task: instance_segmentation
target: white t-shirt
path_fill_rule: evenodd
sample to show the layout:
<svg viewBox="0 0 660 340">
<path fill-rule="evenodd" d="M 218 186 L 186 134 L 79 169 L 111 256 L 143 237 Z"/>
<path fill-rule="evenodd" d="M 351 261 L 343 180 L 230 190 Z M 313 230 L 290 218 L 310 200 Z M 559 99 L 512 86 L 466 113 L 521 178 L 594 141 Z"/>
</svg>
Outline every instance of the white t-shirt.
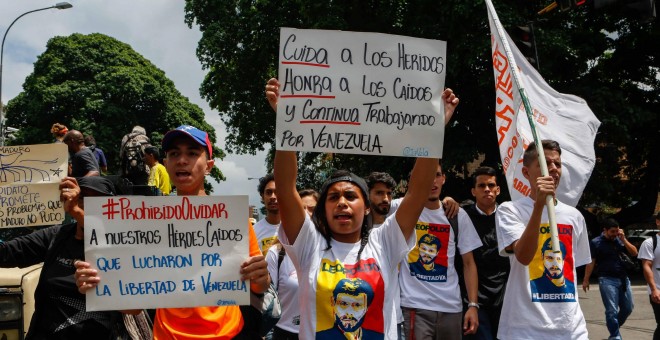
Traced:
<svg viewBox="0 0 660 340">
<path fill-rule="evenodd" d="M 281 264 L 278 269 L 279 250 L 277 246 L 272 246 L 268 251 L 266 258 L 269 273 L 278 292 L 278 295 L 281 302 L 282 313 L 281 317 L 276 326 L 284 330 L 295 333 L 299 333 L 300 317 L 300 310 L 298 296 L 298 279 L 296 270 L 290 258 L 285 254 Z"/>
<path fill-rule="evenodd" d="M 283 229 L 277 233 L 298 272 L 301 321 L 299 335 L 300 339 L 337 339 L 341 333 L 335 320 L 334 296 L 338 297 L 337 311 L 346 305 L 358 321 L 362 321 L 361 326 L 364 338 L 374 336 L 392 340 L 397 337 L 394 298 L 396 293 L 397 265 L 413 245 L 406 243 L 395 217 L 388 218 L 380 228 L 373 229 L 361 255 L 360 261 L 356 263 L 360 243 L 342 243 L 331 239 L 331 248 L 327 250 L 326 240 L 316 229 L 307 215 L 294 245 L 290 245 Z M 367 299 L 368 309 L 351 307 L 363 305 L 365 295 Z"/>
<path fill-rule="evenodd" d="M 259 221 L 253 226 L 255 231 L 260 249 L 265 256 L 271 246 L 277 239 L 277 231 L 279 227 L 279 224 L 271 224 L 264 218 Z"/>
<path fill-rule="evenodd" d="M 546 270 L 546 264 L 551 267 L 550 262 L 544 261 L 542 254 L 545 245 L 552 251 L 547 210 L 544 209 L 541 221 L 538 250 L 531 263 L 527 266 L 521 264 L 512 253 L 507 253 L 504 249 L 520 238 L 530 218 L 534 202 L 531 198 L 525 197 L 513 202 L 504 202 L 498 209 L 496 215 L 496 230 L 500 255 L 509 256 L 511 267 L 504 298 L 498 333 L 498 339 L 540 339 L 549 337 L 561 339 L 588 339 L 588 335 L 585 320 L 578 301 L 577 277 L 575 268 L 591 262 L 588 236 L 583 216 L 574 208 L 560 202 L 555 206 L 555 212 L 560 243 L 562 244 L 563 270 L 560 275 Z M 553 274 L 560 282 L 562 274 L 564 285 L 559 287 L 549 279 Z"/>
<path fill-rule="evenodd" d="M 454 259 L 456 252 L 454 232 L 441 205 L 439 209 L 423 209 L 416 227 L 414 242 L 415 246 L 408 255 L 401 263 L 400 270 L 401 306 L 406 307 L 450 313 L 462 312 L 462 302 L 458 278 L 454 265 Z M 463 209 L 459 209 L 458 218 L 458 244 L 461 256 L 483 245 L 468 215 Z"/>
<path fill-rule="evenodd" d="M 653 238 L 649 238 L 644 241 L 640 247 L 638 254 L 638 259 L 650 260 L 652 263 L 651 265 L 656 288 L 660 288 L 660 245 L 656 247 L 655 252 L 653 250 Z M 651 288 L 647 286 L 647 291 L 650 296 L 651 293 Z M 660 237 L 656 235 L 651 236 L 658 238 Z M 660 238 L 658 241 L 660 244 Z"/>
</svg>

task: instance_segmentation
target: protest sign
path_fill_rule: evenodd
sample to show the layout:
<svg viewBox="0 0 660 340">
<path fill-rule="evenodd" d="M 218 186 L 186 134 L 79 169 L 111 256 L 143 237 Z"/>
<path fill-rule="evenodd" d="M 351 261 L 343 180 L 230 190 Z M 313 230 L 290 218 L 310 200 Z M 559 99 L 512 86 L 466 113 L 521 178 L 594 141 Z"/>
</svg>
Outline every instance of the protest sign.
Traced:
<svg viewBox="0 0 660 340">
<path fill-rule="evenodd" d="M 66 144 L 44 144 L 39 145 L 5 146 L 0 147 L 0 227 L 15 227 L 45 225 L 61 223 L 64 219 L 64 211 L 60 196 L 59 184 L 62 178 L 67 176 L 68 157 Z"/>
<path fill-rule="evenodd" d="M 276 149 L 283 150 L 420 157 L 442 157 L 444 137 L 444 106 L 440 103 L 446 75 L 446 42 L 402 36 L 372 33 L 280 28 L 279 73 L 280 91 L 276 129 Z"/>
<path fill-rule="evenodd" d="M 86 306 L 88 311 L 175 307 L 242 305 L 249 304 L 249 281 L 240 281 L 240 264 L 248 258 L 248 196 L 178 196 L 156 197 L 134 196 L 130 197 L 85 197 L 85 260 L 98 270 L 101 281 L 97 288 L 87 292 Z"/>
</svg>

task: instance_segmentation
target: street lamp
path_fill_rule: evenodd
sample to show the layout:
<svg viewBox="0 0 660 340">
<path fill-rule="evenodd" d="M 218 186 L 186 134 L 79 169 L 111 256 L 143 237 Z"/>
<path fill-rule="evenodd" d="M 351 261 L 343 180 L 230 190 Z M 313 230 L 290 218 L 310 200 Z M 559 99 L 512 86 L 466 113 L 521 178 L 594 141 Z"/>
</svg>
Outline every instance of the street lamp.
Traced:
<svg viewBox="0 0 660 340">
<path fill-rule="evenodd" d="M 26 12 L 22 14 L 12 21 L 12 22 L 8 27 L 5 32 L 0 47 L 0 146 L 4 146 L 5 136 L 4 113 L 4 107 L 2 101 L 2 76 L 3 62 L 4 44 L 7 34 L 16 21 L 22 17 L 26 15 L 34 12 L 46 10 L 55 8 L 58 9 L 67 9 L 73 7 L 73 5 L 67 2 L 60 2 L 52 6 L 44 8 L 37 9 Z"/>
</svg>

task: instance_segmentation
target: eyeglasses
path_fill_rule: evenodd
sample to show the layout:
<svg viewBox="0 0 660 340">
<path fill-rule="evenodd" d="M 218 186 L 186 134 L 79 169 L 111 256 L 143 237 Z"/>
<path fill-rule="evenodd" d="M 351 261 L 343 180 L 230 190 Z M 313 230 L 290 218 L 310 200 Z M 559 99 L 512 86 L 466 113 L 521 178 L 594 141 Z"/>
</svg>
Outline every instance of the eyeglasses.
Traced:
<svg viewBox="0 0 660 340">
<path fill-rule="evenodd" d="M 478 186 L 476 187 L 483 189 L 487 187 L 490 189 L 494 189 L 498 185 L 494 183 L 480 183 L 476 185 Z"/>
</svg>

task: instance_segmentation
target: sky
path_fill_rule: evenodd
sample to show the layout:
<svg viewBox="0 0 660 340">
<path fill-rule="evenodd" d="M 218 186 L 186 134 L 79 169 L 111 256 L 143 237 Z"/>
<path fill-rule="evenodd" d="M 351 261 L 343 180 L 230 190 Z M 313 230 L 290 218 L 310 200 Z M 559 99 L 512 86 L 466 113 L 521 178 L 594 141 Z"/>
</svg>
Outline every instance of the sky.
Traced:
<svg viewBox="0 0 660 340">
<path fill-rule="evenodd" d="M 262 206 L 257 191 L 258 178 L 266 174 L 265 151 L 253 155 L 232 155 L 225 150 L 224 139 L 226 132 L 217 111 L 210 109 L 206 101 L 200 97 L 199 88 L 205 74 L 195 53 L 201 33 L 196 25 L 190 28 L 184 23 L 184 0 L 68 0 L 74 7 L 64 10 L 52 9 L 31 13 L 21 18 L 12 26 L 5 39 L 2 68 L 2 99 L 5 104 L 21 92 L 26 77 L 33 72 L 33 65 L 39 55 L 45 52 L 47 41 L 54 36 L 67 36 L 74 33 L 103 33 L 127 44 L 163 71 L 181 93 L 204 110 L 207 122 L 215 128 L 218 146 L 228 154 L 224 160 L 215 162 L 228 180 L 219 184 L 212 180 L 215 195 L 249 195 L 250 205 Z M 13 20 L 27 11 L 53 6 L 60 1 L 42 0 L 0 0 L 0 34 L 4 34 Z"/>
</svg>

